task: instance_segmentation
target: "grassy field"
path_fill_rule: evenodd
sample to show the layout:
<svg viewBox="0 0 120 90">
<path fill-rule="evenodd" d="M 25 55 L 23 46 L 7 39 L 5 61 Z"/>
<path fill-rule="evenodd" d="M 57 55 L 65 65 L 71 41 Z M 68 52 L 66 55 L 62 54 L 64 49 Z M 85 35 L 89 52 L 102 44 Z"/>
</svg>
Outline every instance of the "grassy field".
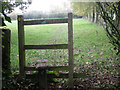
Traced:
<svg viewBox="0 0 120 90">
<path fill-rule="evenodd" d="M 87 74 L 89 76 L 86 78 L 79 78 L 76 80 L 80 82 L 78 83 L 78 82 L 76 83 L 86 87 L 98 88 L 99 87 L 107 87 L 111 88 L 111 85 L 114 89 L 118 85 L 119 81 L 118 78 L 119 72 L 118 70 L 120 65 L 117 62 L 119 57 L 115 55 L 115 51 L 113 50 L 113 46 L 110 44 L 108 39 L 105 33 L 105 30 L 100 26 L 96 24 L 94 24 L 86 20 L 82 19 L 74 19 L 73 21 L 73 25 L 74 33 L 73 31 L 74 39 L 74 46 L 74 62 L 75 66 L 74 68 L 74 72 L 83 73 Z M 66 24 L 57 24 L 53 25 L 43 25 L 29 26 L 25 26 L 25 44 L 27 45 L 31 45 L 50 44 L 64 44 L 68 42 L 68 31 L 67 29 L 68 25 Z M 25 51 L 26 57 L 26 66 L 35 66 L 36 64 L 36 60 L 47 59 L 49 63 L 49 65 L 55 65 L 53 66 L 60 65 L 67 65 L 68 63 L 68 50 L 27 50 Z M 11 66 L 13 73 L 19 69 L 19 63 L 18 44 L 18 37 L 17 22 L 13 20 L 12 24 L 9 23 L 7 24 L 11 31 Z"/>
<path fill-rule="evenodd" d="M 74 63 L 77 65 L 83 64 L 87 64 L 97 61 L 101 62 L 102 61 L 106 61 L 106 63 L 112 63 L 116 58 L 115 54 L 114 53 L 112 45 L 109 42 L 108 38 L 106 37 L 104 29 L 100 26 L 87 21 L 88 20 L 80 19 L 75 19 L 73 20 L 74 38 Z M 67 43 L 68 39 L 67 38 L 68 35 L 67 24 L 57 24 L 53 25 L 43 25 L 29 26 L 25 26 L 25 44 L 27 45 L 31 45 L 50 44 L 58 44 Z M 67 64 L 67 57 L 68 51 L 66 50 L 27 50 L 26 53 L 26 65 L 29 66 L 34 66 L 36 62 L 36 60 L 47 59 L 48 59 L 49 65 L 53 64 L 54 65 L 63 65 Z M 17 22 L 13 21 L 11 25 L 9 22 L 8 26 L 11 30 L 11 62 L 12 70 L 17 70 L 19 65 L 18 45 L 18 37 Z M 109 60 L 110 62 L 107 61 Z"/>
</svg>

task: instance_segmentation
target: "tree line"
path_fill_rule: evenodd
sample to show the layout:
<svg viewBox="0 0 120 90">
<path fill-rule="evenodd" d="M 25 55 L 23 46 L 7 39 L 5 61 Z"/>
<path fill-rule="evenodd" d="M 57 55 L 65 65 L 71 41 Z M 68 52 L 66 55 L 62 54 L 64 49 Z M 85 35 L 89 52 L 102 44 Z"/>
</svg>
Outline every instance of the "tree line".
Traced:
<svg viewBox="0 0 120 90">
<path fill-rule="evenodd" d="M 77 15 L 81 15 L 86 19 L 87 19 L 92 22 L 95 23 L 99 24 L 103 26 L 106 32 L 111 44 L 114 46 L 114 50 L 116 50 L 116 54 L 118 55 L 119 54 L 120 56 L 120 1 L 118 2 L 74 2 L 72 3 L 73 13 Z"/>
<path fill-rule="evenodd" d="M 67 13 L 44 13 L 40 11 L 30 11 L 32 12 L 28 12 L 23 14 L 25 20 L 26 19 L 38 19 L 51 18 L 67 18 Z M 17 15 L 15 14 L 9 16 L 14 20 L 15 20 L 17 19 Z"/>
<path fill-rule="evenodd" d="M 46 13 L 39 11 L 30 11 L 32 12 L 28 12 L 23 14 L 25 20 L 26 19 L 44 19 L 48 18 L 46 19 L 55 18 L 67 18 L 68 17 L 68 13 L 62 13 L 64 12 L 60 13 L 62 12 L 56 13 Z M 16 20 L 17 18 L 17 14 L 14 13 L 10 15 L 10 16 L 12 20 Z M 80 15 L 73 14 L 73 18 L 82 18 L 82 16 L 78 16 Z"/>
</svg>

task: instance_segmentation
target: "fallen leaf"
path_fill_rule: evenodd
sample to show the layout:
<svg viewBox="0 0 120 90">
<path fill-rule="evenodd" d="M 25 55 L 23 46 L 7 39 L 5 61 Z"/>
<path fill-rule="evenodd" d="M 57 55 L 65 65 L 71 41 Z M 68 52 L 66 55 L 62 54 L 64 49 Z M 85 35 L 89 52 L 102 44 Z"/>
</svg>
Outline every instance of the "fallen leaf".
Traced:
<svg viewBox="0 0 120 90">
<path fill-rule="evenodd" d="M 101 52 L 100 55 L 103 55 L 105 53 Z"/>
</svg>

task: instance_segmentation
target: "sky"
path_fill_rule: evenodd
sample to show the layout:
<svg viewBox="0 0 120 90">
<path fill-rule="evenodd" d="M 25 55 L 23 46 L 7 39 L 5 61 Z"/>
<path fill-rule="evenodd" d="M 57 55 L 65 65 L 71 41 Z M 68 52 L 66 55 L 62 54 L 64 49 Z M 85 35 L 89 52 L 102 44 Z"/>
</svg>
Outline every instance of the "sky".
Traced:
<svg viewBox="0 0 120 90">
<path fill-rule="evenodd" d="M 27 10 L 26 9 L 27 12 L 34 11 L 41 11 L 47 13 L 48 13 L 52 10 L 55 10 L 55 8 L 58 9 L 58 8 L 62 10 L 66 10 L 66 9 L 70 11 L 71 10 L 70 5 L 70 4 L 69 0 L 32 0 L 32 4 L 30 5 L 29 6 Z M 15 11 L 21 13 L 17 7 L 15 10 Z"/>
</svg>

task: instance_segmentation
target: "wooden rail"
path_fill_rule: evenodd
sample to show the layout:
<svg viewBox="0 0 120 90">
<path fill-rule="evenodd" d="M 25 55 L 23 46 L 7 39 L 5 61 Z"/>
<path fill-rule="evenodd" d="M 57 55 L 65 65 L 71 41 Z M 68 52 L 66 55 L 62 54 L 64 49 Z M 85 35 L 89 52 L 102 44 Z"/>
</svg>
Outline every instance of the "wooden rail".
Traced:
<svg viewBox="0 0 120 90">
<path fill-rule="evenodd" d="M 24 45 L 25 49 L 68 49 L 68 44 L 54 44 L 52 45 Z"/>
<path fill-rule="evenodd" d="M 54 74 L 47 74 L 48 78 L 50 77 L 51 78 L 69 78 L 69 73 L 59 73 L 59 75 L 57 76 Z M 84 73 L 73 73 L 73 78 L 86 78 L 88 76 Z"/>
<path fill-rule="evenodd" d="M 61 71 L 59 70 L 63 71 L 68 70 L 68 66 L 47 66 L 43 67 L 37 67 L 39 68 L 33 67 L 26 67 L 24 68 L 26 72 L 27 71 L 38 71 L 44 69 L 51 71 Z"/>
<path fill-rule="evenodd" d="M 68 19 L 48 19 L 44 20 L 36 20 L 24 21 L 24 25 L 32 25 L 45 24 L 53 24 L 64 23 L 68 23 Z"/>
<path fill-rule="evenodd" d="M 56 75 L 52 73 L 49 73 L 47 74 L 48 78 L 69 78 L 69 77 L 68 73 L 58 73 L 60 74 L 56 76 Z M 73 78 L 86 78 L 89 77 L 85 74 L 87 73 L 73 73 Z M 38 75 L 35 74 L 26 74 L 26 78 L 34 78 Z M 14 76 L 16 77 L 20 75 L 16 74 Z"/>
</svg>

